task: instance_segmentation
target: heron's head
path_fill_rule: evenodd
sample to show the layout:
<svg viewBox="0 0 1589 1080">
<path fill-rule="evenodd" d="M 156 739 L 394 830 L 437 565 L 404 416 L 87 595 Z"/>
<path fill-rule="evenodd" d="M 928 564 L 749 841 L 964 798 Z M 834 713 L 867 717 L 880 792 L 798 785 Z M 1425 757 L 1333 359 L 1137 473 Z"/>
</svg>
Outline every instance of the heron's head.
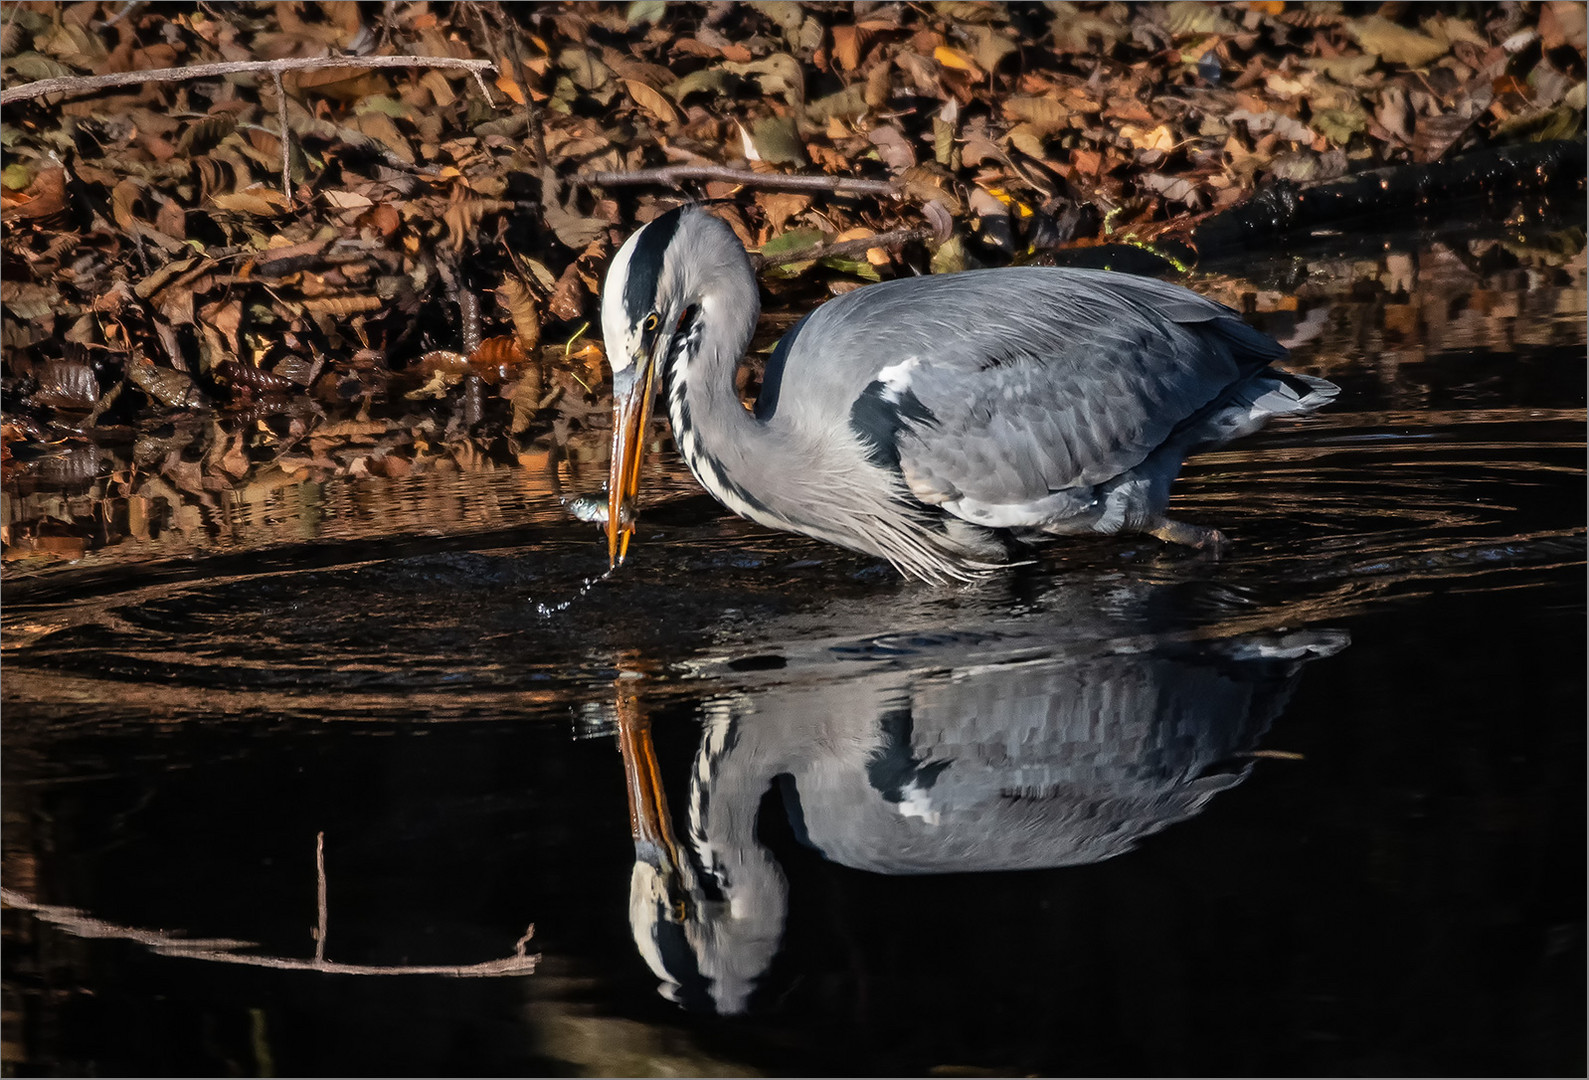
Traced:
<svg viewBox="0 0 1589 1080">
<path fill-rule="evenodd" d="M 614 257 L 602 290 L 602 323 L 605 347 L 613 375 L 614 419 L 607 527 L 610 565 L 622 563 L 633 528 L 632 515 L 622 512 L 637 494 L 646 431 L 658 374 L 677 364 L 687 369 L 702 355 L 730 354 L 736 363 L 754 329 L 759 309 L 754 275 L 742 245 L 725 223 L 698 207 L 686 206 L 664 213 L 630 236 Z"/>
</svg>

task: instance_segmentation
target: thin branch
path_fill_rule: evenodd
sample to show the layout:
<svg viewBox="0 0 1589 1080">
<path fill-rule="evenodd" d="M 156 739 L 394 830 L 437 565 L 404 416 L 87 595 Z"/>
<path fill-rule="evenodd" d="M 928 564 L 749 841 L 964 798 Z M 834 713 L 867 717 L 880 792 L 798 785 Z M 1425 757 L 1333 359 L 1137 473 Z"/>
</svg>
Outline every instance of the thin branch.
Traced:
<svg viewBox="0 0 1589 1080">
<path fill-rule="evenodd" d="M 848 193 L 898 197 L 901 189 L 893 182 L 860 179 L 840 176 L 761 173 L 722 166 L 675 165 L 628 172 L 599 172 L 576 177 L 577 182 L 589 186 L 664 185 L 678 187 L 684 181 L 718 181 L 765 189 L 803 192 Z"/>
<path fill-rule="evenodd" d="M 930 226 L 918 226 L 898 229 L 876 235 L 828 244 L 819 244 L 789 252 L 784 252 L 771 256 L 752 254 L 752 262 L 758 270 L 766 266 L 781 265 L 812 261 L 827 257 L 848 257 L 864 253 L 874 248 L 889 247 L 911 242 L 931 240 L 936 231 Z"/>
<path fill-rule="evenodd" d="M 542 114 L 532 95 L 526 94 L 524 104 L 527 123 L 527 131 L 538 174 L 544 175 L 550 167 L 550 160 L 546 149 Z M 509 60 L 514 66 L 510 78 L 517 83 L 524 68 L 514 21 L 505 12 L 501 3 L 497 2 L 493 6 L 493 13 L 503 28 L 506 40 Z M 476 9 L 483 28 L 486 24 L 483 12 Z"/>
<path fill-rule="evenodd" d="M 326 56 L 265 61 L 236 61 L 201 64 L 182 67 L 133 71 L 96 76 L 68 76 L 37 80 L 0 91 L 0 106 L 52 94 L 82 94 L 104 89 L 155 82 L 172 82 L 240 74 L 269 74 L 278 79 L 285 72 L 342 68 L 431 68 L 465 70 L 473 75 L 488 101 L 494 104 L 481 72 L 497 70 L 495 63 L 487 60 L 416 56 Z"/>
<path fill-rule="evenodd" d="M 258 948 L 254 942 L 224 938 L 190 939 L 164 930 L 150 930 L 106 922 L 70 907 L 43 904 L 10 889 L 0 888 L 0 901 L 7 907 L 26 911 L 72 935 L 92 939 L 126 940 L 145 946 L 158 955 L 272 969 L 370 976 L 442 976 L 464 978 L 517 976 L 535 972 L 540 956 L 527 953 L 527 945 L 534 935 L 533 922 L 515 943 L 512 956 L 471 964 L 405 965 L 352 964 L 328 961 L 320 956 L 310 959 L 243 952 L 238 950 Z"/>
<path fill-rule="evenodd" d="M 282 152 L 282 167 L 281 178 L 283 194 L 289 207 L 293 204 L 290 177 L 290 162 L 291 156 L 287 96 L 282 77 L 279 72 L 271 72 L 278 101 L 279 138 Z"/>
<path fill-rule="evenodd" d="M 328 935 L 328 902 L 324 852 L 324 830 L 317 833 L 316 852 L 317 886 L 317 926 L 314 937 L 316 943 L 315 958 L 316 963 L 325 963 L 326 942 Z"/>
</svg>

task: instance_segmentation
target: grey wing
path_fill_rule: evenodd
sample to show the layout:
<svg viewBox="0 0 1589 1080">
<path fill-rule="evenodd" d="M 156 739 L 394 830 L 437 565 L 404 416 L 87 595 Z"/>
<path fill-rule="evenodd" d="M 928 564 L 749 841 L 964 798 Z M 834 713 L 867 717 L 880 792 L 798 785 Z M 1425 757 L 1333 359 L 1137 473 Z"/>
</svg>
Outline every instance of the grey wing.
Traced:
<svg viewBox="0 0 1589 1080">
<path fill-rule="evenodd" d="M 916 496 L 931 505 L 965 499 L 984 504 L 1019 506 L 1068 489 L 1087 489 L 1133 469 L 1184 425 L 1224 398 L 1234 385 L 1286 354 L 1279 344 L 1242 323 L 1234 311 L 1173 284 L 1108 272 L 1025 268 L 916 280 L 942 283 L 917 299 L 918 349 L 898 341 L 881 353 L 901 359 L 882 367 L 852 408 L 852 422 L 875 444 L 893 438 L 887 452 Z M 901 320 L 879 318 L 875 325 L 901 326 Z"/>
</svg>

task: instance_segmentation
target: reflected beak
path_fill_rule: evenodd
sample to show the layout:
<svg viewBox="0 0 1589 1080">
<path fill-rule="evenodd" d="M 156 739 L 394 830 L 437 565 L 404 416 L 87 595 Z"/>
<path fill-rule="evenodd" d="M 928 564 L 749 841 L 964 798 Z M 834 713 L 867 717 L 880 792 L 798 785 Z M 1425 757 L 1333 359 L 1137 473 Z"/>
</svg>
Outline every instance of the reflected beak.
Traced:
<svg viewBox="0 0 1589 1080">
<path fill-rule="evenodd" d="M 655 751 L 648 721 L 627 715 L 620 704 L 618 735 L 626 776 L 632 836 L 638 855 L 667 875 L 676 875 L 679 863 Z"/>
<path fill-rule="evenodd" d="M 652 409 L 655 366 L 654 355 L 637 356 L 635 364 L 614 374 L 611 468 L 608 486 L 608 513 L 606 527 L 609 544 L 609 570 L 623 564 L 630 538 L 634 531 L 633 506 L 637 495 L 645 445 L 645 437 Z"/>
</svg>

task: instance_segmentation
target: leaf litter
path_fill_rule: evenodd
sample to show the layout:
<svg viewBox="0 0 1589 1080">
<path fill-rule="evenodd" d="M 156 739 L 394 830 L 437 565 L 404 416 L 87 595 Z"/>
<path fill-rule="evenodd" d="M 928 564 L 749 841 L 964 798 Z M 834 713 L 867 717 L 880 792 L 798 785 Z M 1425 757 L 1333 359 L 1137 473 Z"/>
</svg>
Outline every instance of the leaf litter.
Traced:
<svg viewBox="0 0 1589 1080">
<path fill-rule="evenodd" d="M 6 559 L 76 557 L 119 536 L 147 539 L 150 500 L 200 508 L 239 486 L 601 457 L 606 433 L 603 356 L 588 331 L 607 258 L 632 229 L 685 198 L 706 199 L 762 259 L 764 287 L 787 306 L 897 275 L 997 264 L 1123 241 L 1150 247 L 1285 184 L 1306 186 L 1389 166 L 1432 166 L 1473 149 L 1583 137 L 1586 22 L 1582 3 L 1351 6 L 1334 3 L 702 3 L 367 5 L 299 0 L 222 6 L 29 1 L 0 4 L 0 66 L 8 97 L 0 127 L 0 283 Z M 365 55 L 487 61 L 495 68 L 478 85 L 464 69 L 343 67 L 144 81 L 94 92 L 15 97 L 24 83 L 217 63 Z M 114 529 L 18 498 L 21 492 L 92 481 L 138 508 Z M 589 179 L 670 166 L 710 178 L 635 185 Z M 819 178 L 815 190 L 775 190 L 764 181 L 789 172 Z M 787 320 L 773 303 L 755 348 L 764 353 Z M 878 181 L 887 198 L 837 191 L 838 181 Z"/>
</svg>

